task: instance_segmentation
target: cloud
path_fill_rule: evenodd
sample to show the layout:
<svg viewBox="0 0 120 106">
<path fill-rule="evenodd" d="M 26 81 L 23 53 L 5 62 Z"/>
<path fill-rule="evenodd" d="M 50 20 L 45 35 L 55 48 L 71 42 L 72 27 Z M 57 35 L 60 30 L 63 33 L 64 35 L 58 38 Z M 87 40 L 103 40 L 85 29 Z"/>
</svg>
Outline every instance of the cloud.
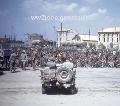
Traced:
<svg viewBox="0 0 120 106">
<path fill-rule="evenodd" d="M 107 9 L 101 8 L 97 8 L 95 9 L 91 6 L 79 6 L 79 3 L 77 2 L 66 2 L 66 0 L 54 0 L 56 1 L 48 0 L 25 0 L 22 4 L 22 6 L 24 10 L 25 11 L 30 15 L 39 15 L 43 14 L 50 15 L 55 15 L 57 16 L 62 14 L 63 15 L 73 15 L 74 17 L 74 13 L 76 15 L 77 13 L 79 17 L 79 15 L 85 15 L 82 17 L 86 17 L 86 21 L 96 20 L 97 19 L 101 17 L 107 13 Z M 99 0 L 85 0 L 92 3 L 92 2 L 96 2 Z"/>
<path fill-rule="evenodd" d="M 79 13 L 85 13 L 89 11 L 91 9 L 88 7 L 84 6 L 80 8 L 79 9 Z"/>
<path fill-rule="evenodd" d="M 34 14 L 39 14 L 45 12 L 43 13 L 55 14 L 61 12 L 61 13 L 65 12 L 69 12 L 68 13 L 76 11 L 77 8 L 79 7 L 77 3 L 71 2 L 69 2 L 69 3 L 64 0 L 54 0 L 56 1 L 48 0 L 25 0 L 21 5 L 21 9 L 22 7 L 23 11 L 25 11 L 31 14 L 33 13 Z"/>
<path fill-rule="evenodd" d="M 100 9 L 100 7 L 97 11 L 86 16 L 86 19 L 89 20 L 95 20 L 101 17 L 105 16 L 106 12 L 107 14 L 107 9 Z M 106 16 L 107 16 L 107 15 L 106 14 Z"/>
<path fill-rule="evenodd" d="M 98 9 L 98 13 L 103 14 L 104 14 L 108 11 L 105 9 Z"/>
<path fill-rule="evenodd" d="M 65 5 L 67 11 L 71 12 L 77 9 L 78 8 L 78 4 L 76 3 L 72 3 L 68 5 Z"/>
<path fill-rule="evenodd" d="M 98 18 L 99 14 L 97 13 L 92 13 L 88 15 L 87 14 L 86 19 L 87 21 L 92 20 L 94 20 Z"/>
<path fill-rule="evenodd" d="M 93 4 L 98 2 L 100 0 L 84 0 L 87 1 L 89 3 Z"/>
<path fill-rule="evenodd" d="M 78 4 L 76 3 L 71 3 L 67 4 L 63 3 L 57 3 L 59 2 L 55 3 L 57 2 L 54 3 L 46 2 L 44 6 L 43 5 L 43 10 L 45 10 L 47 12 L 54 13 L 52 12 L 57 13 L 59 10 L 59 12 L 63 11 L 61 12 L 71 12 L 75 11 L 78 6 Z M 46 7 L 47 7 L 47 8 L 46 9 Z"/>
</svg>

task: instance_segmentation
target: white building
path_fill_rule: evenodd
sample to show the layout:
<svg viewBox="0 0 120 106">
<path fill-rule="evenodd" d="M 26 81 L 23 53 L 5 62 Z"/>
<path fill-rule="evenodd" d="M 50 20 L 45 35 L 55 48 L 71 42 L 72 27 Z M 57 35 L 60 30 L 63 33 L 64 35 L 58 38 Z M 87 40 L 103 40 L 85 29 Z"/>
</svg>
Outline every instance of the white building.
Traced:
<svg viewBox="0 0 120 106">
<path fill-rule="evenodd" d="M 108 48 L 110 48 L 111 43 L 113 46 L 113 48 L 119 47 L 118 48 L 120 47 L 120 27 L 112 27 L 110 28 L 106 28 L 98 32 L 99 38 L 99 45 L 101 43 L 107 47 Z"/>
<path fill-rule="evenodd" d="M 88 46 L 90 42 L 91 43 L 97 45 L 98 41 L 98 36 L 95 36 L 87 34 L 80 34 L 76 31 L 71 29 L 62 29 L 62 31 L 60 30 L 57 31 L 57 45 L 58 47 L 63 45 L 64 44 L 68 44 L 66 43 L 73 44 L 80 44 L 84 42 L 86 42 Z"/>
<path fill-rule="evenodd" d="M 65 28 L 67 29 L 63 28 L 62 31 L 60 30 L 57 31 L 57 45 L 58 47 L 62 45 L 64 43 L 72 41 L 72 40 L 75 36 L 75 35 L 79 34 L 77 32 L 71 29 Z"/>
</svg>

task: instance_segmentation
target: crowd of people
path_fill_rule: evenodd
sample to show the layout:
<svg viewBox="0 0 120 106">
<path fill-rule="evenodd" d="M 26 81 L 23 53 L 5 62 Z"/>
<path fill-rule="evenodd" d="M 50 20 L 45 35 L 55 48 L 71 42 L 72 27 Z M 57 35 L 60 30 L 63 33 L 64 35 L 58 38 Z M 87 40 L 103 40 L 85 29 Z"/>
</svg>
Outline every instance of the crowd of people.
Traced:
<svg viewBox="0 0 120 106">
<path fill-rule="evenodd" d="M 62 58 L 64 58 L 64 57 L 68 60 L 74 63 L 74 65 L 76 65 L 78 67 L 96 67 L 94 68 L 103 67 L 120 67 L 120 52 L 119 50 L 115 50 L 101 49 L 91 49 L 89 48 L 85 49 L 81 49 L 65 48 L 50 48 L 45 50 L 46 52 L 44 53 L 49 55 L 47 56 L 50 56 L 55 57 L 57 62 L 60 63 L 58 62 L 62 62 Z"/>
<path fill-rule="evenodd" d="M 24 67 L 33 67 L 33 71 L 34 70 L 39 66 L 40 67 L 44 67 L 46 62 L 47 62 L 48 58 L 51 57 L 55 58 L 56 63 L 62 63 L 62 59 L 65 58 L 74 64 L 75 66 L 80 67 L 114 67 L 120 67 L 120 52 L 119 50 L 115 51 L 116 50 L 100 49 L 89 49 L 91 48 L 85 49 L 77 49 L 61 47 L 62 48 L 52 47 L 44 47 L 34 46 L 36 47 L 26 48 L 13 48 L 9 59 L 6 59 L 6 62 L 3 63 L 8 63 L 8 62 L 9 60 L 9 64 L 7 66 L 9 65 L 10 69 L 11 70 L 13 66 L 22 68 L 23 70 L 27 69 Z"/>
</svg>

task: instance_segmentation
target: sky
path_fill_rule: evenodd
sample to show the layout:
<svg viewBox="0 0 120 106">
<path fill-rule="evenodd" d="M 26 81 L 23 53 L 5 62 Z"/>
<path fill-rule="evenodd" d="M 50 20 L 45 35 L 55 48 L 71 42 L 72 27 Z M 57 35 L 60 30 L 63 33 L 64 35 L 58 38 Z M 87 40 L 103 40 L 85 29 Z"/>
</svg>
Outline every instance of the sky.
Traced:
<svg viewBox="0 0 120 106">
<path fill-rule="evenodd" d="M 119 27 L 120 25 L 120 16 L 119 12 L 120 10 L 119 3 L 120 5 L 120 0 L 0 0 L 0 36 L 9 35 L 13 35 L 15 32 L 15 34 L 19 40 L 23 40 L 27 39 L 27 37 L 26 33 L 38 33 L 43 35 L 45 39 L 54 40 L 56 40 L 57 36 L 56 34 L 56 30 L 60 29 L 60 24 L 62 21 L 64 29 L 65 28 L 70 28 L 75 30 L 81 34 L 88 34 L 90 29 L 91 34 L 97 36 L 98 31 L 108 27 Z M 76 16 L 81 18 L 79 19 L 72 19 L 60 20 L 60 17 L 66 17 L 64 16 L 70 16 L 68 17 Z M 44 19 L 46 19 L 45 17 L 58 17 L 58 19 L 53 19 L 42 20 L 43 17 L 44 16 Z M 40 20 L 34 20 L 30 17 L 35 17 L 33 16 L 37 16 L 42 17 L 38 19 Z"/>
</svg>

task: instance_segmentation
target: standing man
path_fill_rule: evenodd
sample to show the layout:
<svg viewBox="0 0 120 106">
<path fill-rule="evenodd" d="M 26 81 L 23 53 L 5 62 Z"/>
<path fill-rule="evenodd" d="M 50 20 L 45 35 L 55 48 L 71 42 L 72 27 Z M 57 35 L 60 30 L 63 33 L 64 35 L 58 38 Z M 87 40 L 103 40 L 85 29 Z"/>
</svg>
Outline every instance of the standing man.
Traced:
<svg viewBox="0 0 120 106">
<path fill-rule="evenodd" d="M 37 50 L 32 49 L 31 57 L 32 59 L 32 65 L 34 72 L 35 70 L 35 69 L 37 62 Z"/>
<path fill-rule="evenodd" d="M 3 69 L 4 59 L 4 53 L 2 49 L 0 49 L 0 70 L 0 74 L 3 74 L 3 71 L 1 71 Z"/>
<path fill-rule="evenodd" d="M 28 60 L 27 55 L 25 51 L 26 50 L 23 50 L 21 56 L 20 57 L 22 64 L 22 69 L 25 70 L 26 63 Z"/>
<path fill-rule="evenodd" d="M 9 60 L 10 62 L 10 70 L 12 73 L 15 72 L 16 66 L 16 58 L 17 56 L 14 50 L 13 50 Z"/>
<path fill-rule="evenodd" d="M 5 49 L 4 52 L 4 60 L 5 68 L 8 69 L 9 69 L 9 61 L 11 54 L 12 51 L 9 49 Z"/>
</svg>

